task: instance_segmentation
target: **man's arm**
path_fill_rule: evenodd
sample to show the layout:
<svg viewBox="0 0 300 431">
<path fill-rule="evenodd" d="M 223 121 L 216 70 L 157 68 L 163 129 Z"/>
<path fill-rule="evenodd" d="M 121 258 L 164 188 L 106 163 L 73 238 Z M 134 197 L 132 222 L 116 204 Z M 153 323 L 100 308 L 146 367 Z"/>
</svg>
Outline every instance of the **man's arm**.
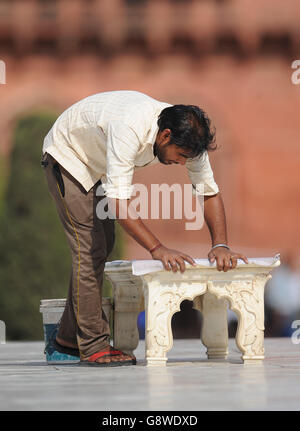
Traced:
<svg viewBox="0 0 300 431">
<path fill-rule="evenodd" d="M 177 273 L 178 265 L 182 273 L 185 269 L 185 261 L 189 262 L 190 264 L 195 265 L 193 258 L 179 251 L 169 249 L 161 244 L 157 237 L 146 227 L 141 219 L 129 205 L 129 200 L 109 198 L 111 208 L 115 208 L 115 216 L 120 224 L 128 234 L 134 238 L 140 245 L 149 251 L 153 259 L 157 260 L 161 260 L 166 270 L 172 270 Z M 125 219 L 124 215 L 127 215 Z M 152 248 L 154 252 L 151 252 Z"/>
<path fill-rule="evenodd" d="M 212 247 L 217 244 L 228 244 L 227 233 L 225 210 L 221 194 L 220 193 L 210 196 L 204 196 L 204 217 L 210 233 L 212 242 Z M 236 267 L 237 263 L 237 259 L 241 259 L 248 263 L 247 257 L 241 254 L 232 251 L 224 247 L 216 247 L 208 253 L 208 257 L 211 262 L 217 261 L 217 266 L 218 270 L 228 271 L 228 270 Z"/>
</svg>

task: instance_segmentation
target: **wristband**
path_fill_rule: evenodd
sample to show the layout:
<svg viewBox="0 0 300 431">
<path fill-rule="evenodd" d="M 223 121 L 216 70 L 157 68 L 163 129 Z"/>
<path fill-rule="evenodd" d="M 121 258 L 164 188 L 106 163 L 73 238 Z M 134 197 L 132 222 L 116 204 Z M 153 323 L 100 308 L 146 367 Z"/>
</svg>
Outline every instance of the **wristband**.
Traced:
<svg viewBox="0 0 300 431">
<path fill-rule="evenodd" d="M 160 243 L 158 244 L 148 251 L 151 253 L 152 253 L 157 249 L 163 245 Z"/>
<path fill-rule="evenodd" d="M 223 247 L 228 249 L 229 251 L 230 247 L 226 244 L 217 244 L 213 246 L 210 251 L 211 251 L 216 248 L 219 247 Z"/>
</svg>

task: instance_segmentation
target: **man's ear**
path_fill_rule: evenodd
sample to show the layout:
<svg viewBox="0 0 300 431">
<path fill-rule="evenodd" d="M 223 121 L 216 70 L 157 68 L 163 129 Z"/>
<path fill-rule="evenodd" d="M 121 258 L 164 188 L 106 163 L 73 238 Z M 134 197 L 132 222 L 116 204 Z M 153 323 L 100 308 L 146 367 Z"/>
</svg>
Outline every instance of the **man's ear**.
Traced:
<svg viewBox="0 0 300 431">
<path fill-rule="evenodd" d="M 171 138 L 171 130 L 167 128 L 162 131 L 162 135 L 163 141 L 164 141 Z"/>
</svg>

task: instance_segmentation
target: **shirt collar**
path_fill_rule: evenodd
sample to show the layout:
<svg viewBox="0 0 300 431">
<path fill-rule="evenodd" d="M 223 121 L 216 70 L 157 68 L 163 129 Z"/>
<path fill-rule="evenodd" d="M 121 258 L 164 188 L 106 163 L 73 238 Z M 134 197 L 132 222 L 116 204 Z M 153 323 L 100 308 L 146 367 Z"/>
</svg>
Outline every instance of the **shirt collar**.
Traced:
<svg viewBox="0 0 300 431">
<path fill-rule="evenodd" d="M 155 142 L 157 134 L 159 130 L 159 128 L 157 124 L 157 118 L 156 118 L 153 123 L 149 132 L 148 133 L 146 140 L 146 141 L 147 144 L 151 144 L 153 146 Z"/>
</svg>

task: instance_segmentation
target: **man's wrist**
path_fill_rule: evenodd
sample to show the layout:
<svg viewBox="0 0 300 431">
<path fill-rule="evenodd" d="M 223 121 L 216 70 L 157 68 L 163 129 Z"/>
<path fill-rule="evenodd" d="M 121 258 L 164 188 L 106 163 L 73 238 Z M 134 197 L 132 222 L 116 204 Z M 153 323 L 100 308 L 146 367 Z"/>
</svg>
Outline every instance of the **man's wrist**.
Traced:
<svg viewBox="0 0 300 431">
<path fill-rule="evenodd" d="M 151 254 L 156 250 L 162 246 L 162 245 L 160 242 L 157 244 L 149 250 L 149 254 L 150 252 Z"/>
<path fill-rule="evenodd" d="M 218 243 L 214 245 L 213 245 L 210 251 L 212 251 L 214 249 L 221 247 L 223 247 L 229 250 L 231 248 L 225 243 Z"/>
</svg>

